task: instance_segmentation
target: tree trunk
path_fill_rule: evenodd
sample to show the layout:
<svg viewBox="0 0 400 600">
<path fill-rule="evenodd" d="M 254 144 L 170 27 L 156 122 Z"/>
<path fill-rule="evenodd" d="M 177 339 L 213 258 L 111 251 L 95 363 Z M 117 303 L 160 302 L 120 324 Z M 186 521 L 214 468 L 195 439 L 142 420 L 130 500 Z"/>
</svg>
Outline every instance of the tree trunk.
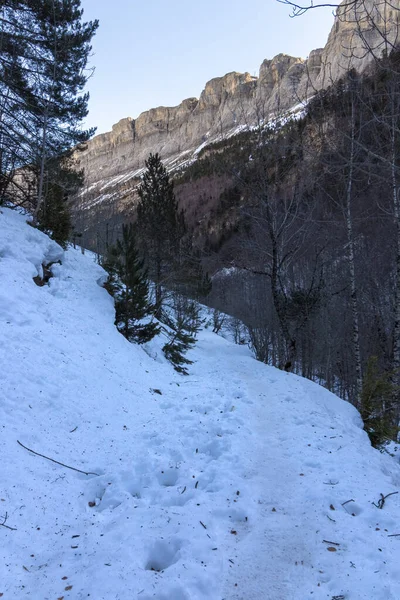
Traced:
<svg viewBox="0 0 400 600">
<path fill-rule="evenodd" d="M 289 370 L 293 367 L 296 356 L 296 341 L 290 333 L 286 315 L 282 302 L 279 290 L 278 257 L 278 245 L 272 226 L 272 221 L 270 221 L 271 225 L 270 230 L 270 236 L 272 244 L 272 258 L 271 281 L 271 287 L 274 306 L 285 342 L 285 362 L 283 366 Z"/>
<path fill-rule="evenodd" d="M 156 264 L 155 283 L 155 313 L 156 317 L 159 317 L 161 312 L 162 302 L 161 278 L 161 260 L 158 256 Z"/>
<path fill-rule="evenodd" d="M 46 108 L 44 115 L 41 152 L 40 169 L 38 185 L 38 191 L 37 204 L 33 216 L 33 225 L 37 227 L 38 221 L 38 217 L 39 211 L 44 199 L 43 191 L 44 189 L 44 177 L 46 158 L 46 149 L 47 127 L 48 114 Z"/>
<path fill-rule="evenodd" d="M 350 291 L 352 322 L 352 345 L 355 364 L 356 379 L 355 388 L 355 405 L 360 409 L 360 404 L 362 385 L 362 369 L 360 343 L 359 321 L 358 297 L 355 270 L 355 255 L 353 226 L 351 209 L 352 197 L 352 191 L 354 172 L 355 146 L 355 101 L 353 97 L 351 112 L 351 134 L 350 147 L 349 170 L 346 194 L 345 212 L 347 241 L 347 257 L 350 279 Z"/>
<path fill-rule="evenodd" d="M 396 155 L 396 125 L 395 121 L 396 117 L 392 109 L 392 133 L 391 137 L 392 153 L 391 178 L 395 222 L 396 228 L 396 258 L 395 281 L 394 308 L 393 346 L 393 371 L 394 399 L 396 418 L 398 423 L 400 418 L 400 324 L 400 218 L 399 191 L 397 182 Z"/>
</svg>

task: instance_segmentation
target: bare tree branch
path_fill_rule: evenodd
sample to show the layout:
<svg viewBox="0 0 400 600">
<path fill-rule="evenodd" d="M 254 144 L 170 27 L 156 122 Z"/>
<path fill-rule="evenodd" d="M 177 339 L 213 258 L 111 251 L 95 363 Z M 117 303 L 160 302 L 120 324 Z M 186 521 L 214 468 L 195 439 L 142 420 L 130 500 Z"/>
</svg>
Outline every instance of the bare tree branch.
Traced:
<svg viewBox="0 0 400 600">
<path fill-rule="evenodd" d="M 44 458 L 50 461 L 77 472 L 84 473 L 82 474 L 88 475 L 92 475 L 99 476 L 99 474 L 98 473 L 90 472 L 86 472 L 82 470 L 69 466 L 61 462 L 44 455 L 37 452 L 29 448 L 24 445 L 18 440 L 17 439 L 17 443 L 25 449 L 34 454 Z"/>
<path fill-rule="evenodd" d="M 14 528 L 13 528 L 7 525 L 6 526 L 6 522 L 8 518 L 8 513 L 6 512 L 4 517 L 1 518 L 3 518 L 3 522 L 1 523 L 0 524 L 1 527 L 4 527 L 10 530 L 15 531 L 18 529 Z"/>
<path fill-rule="evenodd" d="M 345 10 L 354 7 L 358 3 L 360 3 L 360 0 L 351 0 L 341 5 L 340 2 L 334 3 L 319 2 L 315 2 L 315 0 L 310 0 L 309 4 L 302 5 L 295 2 L 288 0 L 276 0 L 280 3 L 292 7 L 292 12 L 291 17 L 295 17 L 300 16 L 310 10 L 317 8 L 332 8 L 336 9 L 340 4 Z"/>
</svg>

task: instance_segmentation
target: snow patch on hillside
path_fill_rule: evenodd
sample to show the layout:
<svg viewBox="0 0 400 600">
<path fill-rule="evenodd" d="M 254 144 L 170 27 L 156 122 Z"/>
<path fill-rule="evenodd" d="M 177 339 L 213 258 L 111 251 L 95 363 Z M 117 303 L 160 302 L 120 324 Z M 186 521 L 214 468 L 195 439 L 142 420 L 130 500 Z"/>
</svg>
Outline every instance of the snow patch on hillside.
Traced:
<svg viewBox="0 0 400 600">
<path fill-rule="evenodd" d="M 371 448 L 356 409 L 313 383 L 254 361 L 249 351 L 203 329 L 190 358 L 195 361 L 187 378 L 179 375 L 162 359 L 161 342 L 152 343 L 153 360 L 141 347 L 130 344 L 115 330 L 113 300 L 101 286 L 105 273 L 91 258 L 71 249 L 64 253 L 55 243 L 25 223 L 25 217 L 3 208 L 0 218 L 0 455 L 2 459 L 0 493 L 0 549 L 0 593 L 4 599 L 80 599 L 237 600 L 397 600 L 400 596 L 400 493 L 388 497 L 382 510 L 375 506 L 381 495 L 400 491 L 400 470 L 398 461 Z M 44 264 L 53 263 L 50 284 L 39 288 L 33 281 Z M 88 474 L 75 471 L 27 451 L 17 441 L 37 452 Z"/>
</svg>

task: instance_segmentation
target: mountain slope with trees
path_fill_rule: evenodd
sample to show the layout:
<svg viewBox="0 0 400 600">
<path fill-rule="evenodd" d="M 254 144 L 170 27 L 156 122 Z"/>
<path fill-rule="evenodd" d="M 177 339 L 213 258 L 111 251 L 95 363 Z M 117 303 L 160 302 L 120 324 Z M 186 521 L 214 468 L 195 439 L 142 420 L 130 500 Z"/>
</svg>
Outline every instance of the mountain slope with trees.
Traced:
<svg viewBox="0 0 400 600">
<path fill-rule="evenodd" d="M 230 175 L 230 184 L 214 203 L 214 207 L 192 230 L 204 250 L 204 264 L 215 273 L 210 301 L 217 309 L 227 311 L 244 321 L 256 356 L 264 362 L 292 370 L 320 382 L 360 407 L 364 375 L 370 361 L 376 360 L 377 380 L 388 377 L 392 383 L 392 401 L 382 401 L 382 416 L 392 415 L 391 436 L 395 436 L 398 418 L 398 300 L 399 296 L 398 253 L 398 153 L 399 139 L 398 103 L 400 91 L 398 52 L 376 62 L 375 68 L 362 75 L 352 71 L 335 85 L 317 94 L 305 109 L 304 117 L 267 127 L 263 125 L 242 136 L 239 143 L 232 141 L 209 148 L 180 178 L 186 192 L 189 182 L 201 191 L 201 183 L 224 172 Z M 178 198 L 180 181 L 176 182 Z"/>
<path fill-rule="evenodd" d="M 394 600 L 400 596 L 398 573 L 398 525 L 400 473 L 398 460 L 372 449 L 356 408 L 314 383 L 255 361 L 247 347 L 236 345 L 204 328 L 199 334 L 199 343 L 188 355 L 193 362 L 190 378 L 181 376 L 163 359 L 161 338 L 146 346 L 129 343 L 115 328 L 113 300 L 102 286 L 108 275 L 88 256 L 75 249 L 63 250 L 42 233 L 25 224 L 26 218 L 4 208 L 0 215 L 0 274 L 1 278 L 0 307 L 4 319 L 0 330 L 2 375 L 0 452 L 3 459 L 1 503 L 0 593 L 13 598 L 94 598 L 101 600 L 131 597 L 190 600 L 289 598 L 293 600 L 339 598 Z M 48 263 L 52 276 L 44 286 L 34 284 Z"/>
<path fill-rule="evenodd" d="M 169 174 L 168 181 L 174 183 L 174 215 L 183 210 L 185 223 L 179 244 L 181 254 L 185 240 L 190 240 L 190 254 L 196 255 L 203 270 L 213 275 L 213 291 L 206 301 L 219 311 L 227 312 L 244 322 L 252 349 L 259 360 L 300 374 L 320 383 L 357 406 L 367 421 L 381 419 L 384 424 L 381 440 L 396 438 L 399 416 L 400 328 L 398 184 L 399 174 L 399 53 L 394 52 L 378 60 L 363 74 L 351 71 L 334 85 L 316 94 L 296 117 L 284 116 L 203 148 L 194 163 L 181 172 Z M 392 386 L 391 392 L 363 408 L 361 399 L 366 397 L 363 380 L 373 363 L 377 389 L 385 381 Z M 166 237 L 161 255 L 166 287 L 175 267 L 166 244 L 177 244 Z M 161 244 L 162 235 L 141 225 L 143 253 L 147 245 Z M 120 217 L 108 220 L 107 239 L 118 233 Z M 128 220 L 135 221 L 134 202 L 127 214 Z M 151 267 L 153 279 L 157 279 L 154 263 Z"/>
</svg>

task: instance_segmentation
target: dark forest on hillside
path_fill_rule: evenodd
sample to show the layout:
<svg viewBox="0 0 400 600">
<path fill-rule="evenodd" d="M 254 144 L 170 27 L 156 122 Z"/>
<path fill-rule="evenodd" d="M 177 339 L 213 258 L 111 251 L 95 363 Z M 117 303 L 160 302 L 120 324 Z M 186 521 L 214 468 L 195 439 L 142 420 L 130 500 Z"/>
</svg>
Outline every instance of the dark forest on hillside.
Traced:
<svg viewBox="0 0 400 600">
<path fill-rule="evenodd" d="M 201 257 L 204 269 L 213 277 L 213 289 L 207 301 L 210 305 L 243 321 L 256 356 L 264 362 L 290 370 L 317 381 L 361 407 L 366 373 L 370 374 L 373 363 L 374 382 L 388 377 L 396 386 L 400 364 L 399 332 L 400 328 L 400 234 L 398 196 L 400 173 L 400 57 L 393 52 L 361 76 L 354 71 L 326 90 L 319 92 L 307 106 L 301 118 L 260 125 L 235 137 L 204 148 L 197 161 L 183 171 L 173 173 L 176 196 L 184 212 L 190 238 Z M 108 215 L 107 236 L 116 236 L 124 215 Z M 103 246 L 106 242 L 103 225 L 95 240 Z M 389 414 L 388 398 L 380 398 L 378 404 Z M 133 221 L 135 202 L 127 202 Z"/>
</svg>

